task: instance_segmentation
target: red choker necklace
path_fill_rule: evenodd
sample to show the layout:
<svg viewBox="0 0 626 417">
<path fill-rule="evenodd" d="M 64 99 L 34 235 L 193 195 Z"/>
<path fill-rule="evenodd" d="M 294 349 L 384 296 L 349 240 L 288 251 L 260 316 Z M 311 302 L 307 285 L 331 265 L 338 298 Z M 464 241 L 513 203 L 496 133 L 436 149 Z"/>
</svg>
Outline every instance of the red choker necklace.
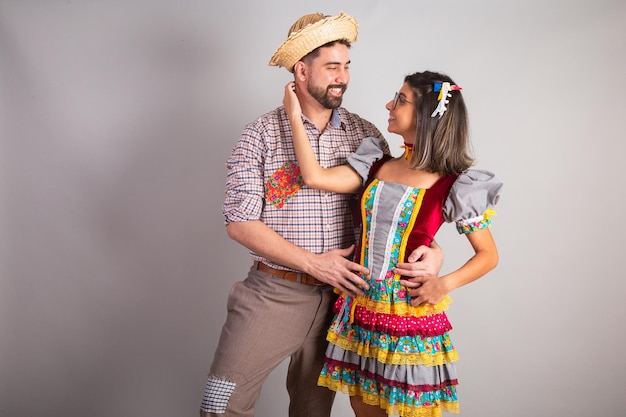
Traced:
<svg viewBox="0 0 626 417">
<path fill-rule="evenodd" d="M 403 148 L 405 150 L 404 153 L 404 157 L 405 159 L 409 159 L 411 157 L 414 145 L 404 142 L 404 144 L 400 147 Z"/>
</svg>

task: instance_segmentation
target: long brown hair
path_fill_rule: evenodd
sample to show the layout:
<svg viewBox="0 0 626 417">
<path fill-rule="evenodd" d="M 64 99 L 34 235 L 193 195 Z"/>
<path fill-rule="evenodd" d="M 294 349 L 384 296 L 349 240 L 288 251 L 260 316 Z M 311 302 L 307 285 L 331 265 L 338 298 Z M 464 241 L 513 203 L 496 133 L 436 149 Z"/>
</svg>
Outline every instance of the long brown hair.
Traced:
<svg viewBox="0 0 626 417">
<path fill-rule="evenodd" d="M 442 116 L 430 117 L 437 107 L 439 92 L 434 91 L 434 84 L 448 82 L 452 85 L 455 84 L 451 78 L 444 74 L 428 71 L 423 71 L 406 76 L 404 81 L 413 89 L 418 126 L 411 159 L 411 167 L 444 175 L 458 174 L 472 166 L 475 161 L 470 154 L 470 143 L 467 110 L 461 92 L 457 90 L 451 91 L 452 97 L 448 97 L 447 109 Z"/>
</svg>

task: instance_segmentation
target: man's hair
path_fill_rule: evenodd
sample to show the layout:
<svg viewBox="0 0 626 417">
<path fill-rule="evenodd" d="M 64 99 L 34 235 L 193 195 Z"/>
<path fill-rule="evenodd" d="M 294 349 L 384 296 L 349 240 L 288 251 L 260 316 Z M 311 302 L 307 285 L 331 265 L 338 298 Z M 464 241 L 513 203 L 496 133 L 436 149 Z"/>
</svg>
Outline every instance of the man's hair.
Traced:
<svg viewBox="0 0 626 417">
<path fill-rule="evenodd" d="M 308 65 L 310 65 L 311 61 L 318 57 L 321 49 L 327 47 L 331 47 L 338 43 L 346 46 L 349 48 L 351 47 L 351 43 L 346 39 L 339 39 L 327 43 L 318 47 L 299 60 L 304 62 Z"/>
<path fill-rule="evenodd" d="M 446 82 L 455 84 L 451 78 L 444 74 L 428 71 L 416 73 L 406 76 L 404 81 L 410 86 L 414 94 L 413 101 L 416 107 L 417 123 L 417 133 L 411 158 L 411 167 L 445 175 L 458 174 L 472 166 L 474 162 L 473 158 L 470 154 L 470 143 L 467 110 L 461 92 L 457 90 L 451 91 L 452 97 L 448 97 L 447 109 L 442 116 L 431 117 L 439 102 L 439 91 L 434 91 L 434 84 Z"/>
</svg>

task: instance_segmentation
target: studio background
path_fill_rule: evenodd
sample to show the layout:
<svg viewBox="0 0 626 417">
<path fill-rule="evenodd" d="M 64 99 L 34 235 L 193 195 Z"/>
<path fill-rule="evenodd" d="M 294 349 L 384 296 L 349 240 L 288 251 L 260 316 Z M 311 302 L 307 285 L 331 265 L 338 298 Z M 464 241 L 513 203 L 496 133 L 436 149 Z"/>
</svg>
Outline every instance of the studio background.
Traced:
<svg viewBox="0 0 626 417">
<path fill-rule="evenodd" d="M 495 171 L 506 185 L 492 230 L 502 256 L 498 268 L 480 281 L 452 293 L 453 341 L 459 352 L 461 417 L 623 416 L 626 361 L 619 350 L 625 343 L 623 181 L 626 52 L 626 3 L 618 0 L 404 1 L 192 1 L 0 0 L 0 416 L 168 417 L 197 416 L 209 365 L 226 315 L 226 297 L 231 284 L 243 278 L 251 264 L 246 250 L 226 237 L 222 214 L 227 158 L 246 123 L 279 105 L 290 73 L 266 64 L 294 21 L 304 13 L 345 11 L 358 19 L 361 33 L 351 52 L 351 82 L 343 105 L 387 131 L 385 104 L 401 86 L 404 75 L 427 69 L 445 72 L 464 88 L 478 167 Z M 283 365 L 265 383 L 256 416 L 287 416 Z M 470 246 L 447 224 L 437 238 L 446 253 L 445 271 L 456 267 L 470 255 Z M 338 394 L 333 417 L 352 415 L 346 397 Z M 400 153 L 400 138 L 386 135 L 395 154 Z"/>
</svg>

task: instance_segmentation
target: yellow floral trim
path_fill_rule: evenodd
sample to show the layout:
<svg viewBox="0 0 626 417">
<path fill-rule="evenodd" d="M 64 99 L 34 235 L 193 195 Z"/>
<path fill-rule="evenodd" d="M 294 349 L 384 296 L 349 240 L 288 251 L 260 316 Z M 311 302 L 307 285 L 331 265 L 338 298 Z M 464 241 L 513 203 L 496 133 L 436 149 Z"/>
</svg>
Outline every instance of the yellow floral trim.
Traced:
<svg viewBox="0 0 626 417">
<path fill-rule="evenodd" d="M 407 243 L 411 233 L 407 232 L 413 230 L 414 225 L 422 204 L 423 200 L 426 190 L 422 188 L 418 193 L 416 200 L 414 204 L 408 224 L 406 229 L 407 233 L 404 233 L 402 239 L 398 256 L 398 260 L 402 260 L 406 258 L 405 257 L 407 247 Z M 398 274 L 394 274 L 394 278 L 398 278 L 401 276 Z"/>
<path fill-rule="evenodd" d="M 459 413 L 459 402 L 440 401 L 437 405 L 420 407 L 413 407 L 403 404 L 390 405 L 387 399 L 371 393 L 364 391 L 361 386 L 347 384 L 331 379 L 329 374 L 318 378 L 318 385 L 350 396 L 358 396 L 362 397 L 364 403 L 371 405 L 378 405 L 383 409 L 385 409 L 388 415 L 400 415 L 404 417 L 442 417 L 442 410 L 451 413 Z"/>
<path fill-rule="evenodd" d="M 374 346 L 361 344 L 356 340 L 351 340 L 336 334 L 330 329 L 327 334 L 327 341 L 345 350 L 354 352 L 363 357 L 375 358 L 379 361 L 386 364 L 419 365 L 433 366 L 447 364 L 458 360 L 458 354 L 456 350 L 447 351 L 442 351 L 434 353 L 420 352 L 422 353 L 410 352 L 391 352 Z"/>
</svg>

